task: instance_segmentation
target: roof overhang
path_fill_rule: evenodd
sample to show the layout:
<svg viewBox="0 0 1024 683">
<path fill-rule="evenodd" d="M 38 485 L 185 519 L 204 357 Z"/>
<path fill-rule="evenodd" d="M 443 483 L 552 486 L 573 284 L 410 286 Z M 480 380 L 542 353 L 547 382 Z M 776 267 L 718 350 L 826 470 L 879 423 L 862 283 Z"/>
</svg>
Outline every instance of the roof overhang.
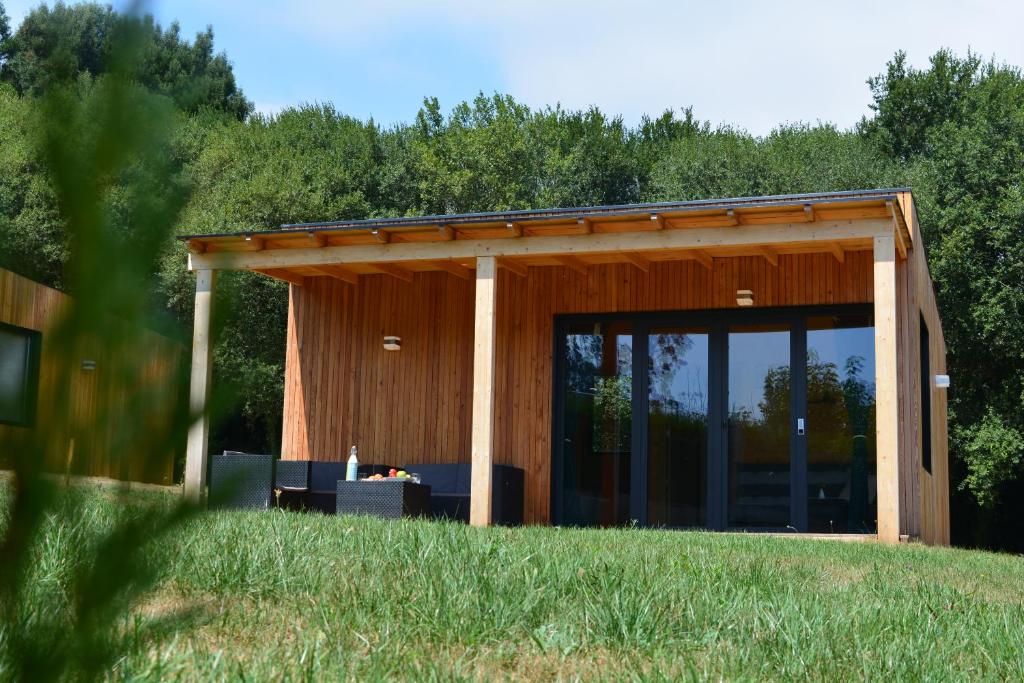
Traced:
<svg viewBox="0 0 1024 683">
<path fill-rule="evenodd" d="M 182 236 L 190 250 L 189 269 L 254 269 L 299 285 L 304 276 L 327 275 L 350 281 L 362 274 L 386 272 L 398 276 L 387 264 L 403 268 L 402 273 L 418 270 L 443 270 L 466 277 L 477 256 L 500 256 L 510 269 L 532 265 L 572 265 L 572 259 L 584 259 L 576 267 L 592 262 L 628 261 L 639 267 L 652 260 L 691 258 L 707 265 L 712 258 L 750 252 L 775 261 L 775 254 L 829 251 L 841 261 L 843 252 L 870 248 L 872 236 L 881 231 L 894 231 L 902 255 L 911 246 L 911 231 L 905 213 L 910 190 L 901 188 L 861 191 L 612 206 L 379 219 L 286 225 L 276 229 Z"/>
</svg>

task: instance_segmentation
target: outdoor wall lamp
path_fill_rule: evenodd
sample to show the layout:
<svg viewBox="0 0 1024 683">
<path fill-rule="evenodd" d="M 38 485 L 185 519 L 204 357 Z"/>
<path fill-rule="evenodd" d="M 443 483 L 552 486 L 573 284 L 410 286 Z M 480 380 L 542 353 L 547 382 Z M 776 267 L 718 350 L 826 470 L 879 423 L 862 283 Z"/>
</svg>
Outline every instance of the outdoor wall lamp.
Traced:
<svg viewBox="0 0 1024 683">
<path fill-rule="evenodd" d="M 386 335 L 383 339 L 383 348 L 388 351 L 399 351 L 401 348 L 401 338 L 397 336 Z"/>
<path fill-rule="evenodd" d="M 753 298 L 753 292 L 750 290 L 737 290 L 736 297 L 737 306 L 746 307 L 753 306 L 754 301 Z"/>
<path fill-rule="evenodd" d="M 936 374 L 935 377 L 935 387 L 939 389 L 945 389 L 949 388 L 951 384 L 949 375 L 943 374 Z"/>
</svg>

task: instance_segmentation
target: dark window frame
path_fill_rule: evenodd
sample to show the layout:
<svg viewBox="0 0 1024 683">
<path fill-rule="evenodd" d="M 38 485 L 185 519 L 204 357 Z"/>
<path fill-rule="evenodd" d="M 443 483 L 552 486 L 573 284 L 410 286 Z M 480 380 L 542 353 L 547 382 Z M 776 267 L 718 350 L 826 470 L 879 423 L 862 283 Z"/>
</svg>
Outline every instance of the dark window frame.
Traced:
<svg viewBox="0 0 1024 683">
<path fill-rule="evenodd" d="M 931 394 L 930 343 L 930 332 L 922 312 L 919 319 L 920 413 L 921 423 L 921 463 L 924 470 L 930 474 L 932 473 L 932 443 Z"/>
<path fill-rule="evenodd" d="M 8 323 L 0 322 L 0 330 L 11 332 L 24 336 L 28 341 L 28 357 L 25 378 L 25 384 L 22 388 L 24 399 L 23 419 L 19 420 L 6 419 L 3 415 L 0 415 L 0 425 L 19 427 L 30 427 L 34 426 L 36 419 L 39 388 L 42 335 L 40 331 L 22 327 Z"/>
</svg>

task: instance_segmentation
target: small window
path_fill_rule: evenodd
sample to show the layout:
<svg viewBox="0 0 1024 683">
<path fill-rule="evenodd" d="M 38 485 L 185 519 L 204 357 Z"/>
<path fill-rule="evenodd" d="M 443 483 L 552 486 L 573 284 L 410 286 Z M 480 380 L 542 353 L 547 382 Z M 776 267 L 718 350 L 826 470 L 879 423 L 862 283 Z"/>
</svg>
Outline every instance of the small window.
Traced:
<svg viewBox="0 0 1024 683">
<path fill-rule="evenodd" d="M 34 422 L 39 373 L 39 351 L 41 335 L 36 331 L 0 323 L 0 423 L 18 426 L 29 426 Z"/>
<path fill-rule="evenodd" d="M 921 423 L 922 445 L 922 464 L 925 470 L 930 473 L 932 469 L 931 436 L 931 382 L 930 359 L 929 355 L 930 347 L 928 327 L 922 314 L 920 318 L 920 359 Z"/>
</svg>

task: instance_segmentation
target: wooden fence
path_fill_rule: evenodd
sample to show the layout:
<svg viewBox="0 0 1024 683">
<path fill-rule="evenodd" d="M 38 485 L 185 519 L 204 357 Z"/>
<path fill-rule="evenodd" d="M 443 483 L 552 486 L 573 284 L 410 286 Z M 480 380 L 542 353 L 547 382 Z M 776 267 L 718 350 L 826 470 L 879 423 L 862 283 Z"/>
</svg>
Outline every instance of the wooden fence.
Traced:
<svg viewBox="0 0 1024 683">
<path fill-rule="evenodd" d="M 180 343 L 148 330 L 142 332 L 143 347 L 138 354 L 123 354 L 100 348 L 90 349 L 88 357 L 62 363 L 53 344 L 48 343 L 48 334 L 72 300 L 70 296 L 0 268 L 0 322 L 41 332 L 39 362 L 37 406 L 51 406 L 61 392 L 69 392 L 69 414 L 64 424 L 53 424 L 43 417 L 45 410 L 29 427 L 0 424 L 0 444 L 14 443 L 15 430 L 47 430 L 51 442 L 61 446 L 51 452 L 43 468 L 53 472 L 162 484 L 173 484 L 175 462 L 184 448 L 184 443 L 165 443 L 146 453 L 127 453 L 119 448 L 119 436 L 125 431 L 124 416 L 148 415 L 150 419 L 170 419 L 180 407 L 182 366 L 184 349 Z M 127 387 L 115 378 L 126 369 L 126 365 L 141 386 Z M 160 398 L 143 410 L 136 404 L 142 396 Z M 9 466 L 12 453 L 0 453 L 0 465 Z"/>
</svg>

